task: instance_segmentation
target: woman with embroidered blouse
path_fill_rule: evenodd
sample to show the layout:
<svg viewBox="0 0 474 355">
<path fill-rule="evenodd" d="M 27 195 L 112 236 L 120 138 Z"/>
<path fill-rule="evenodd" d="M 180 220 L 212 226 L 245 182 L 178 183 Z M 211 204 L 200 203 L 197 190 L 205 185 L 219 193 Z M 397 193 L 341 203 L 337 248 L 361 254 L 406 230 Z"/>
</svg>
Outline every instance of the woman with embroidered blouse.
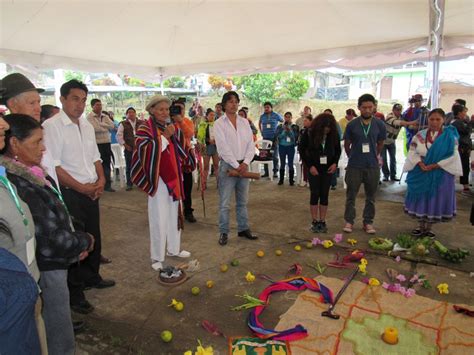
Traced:
<svg viewBox="0 0 474 355">
<path fill-rule="evenodd" d="M 455 176 L 462 175 L 461 161 L 457 152 L 459 135 L 453 126 L 443 127 L 445 116 L 443 109 L 438 108 L 431 111 L 428 116 L 428 128 L 420 131 L 414 136 L 411 142 L 409 152 L 403 169 L 407 173 L 407 192 L 405 202 L 405 212 L 418 220 L 419 226 L 412 231 L 412 235 L 422 237 L 422 236 L 435 237 L 431 229 L 433 223 L 450 221 L 456 215 Z"/>
<path fill-rule="evenodd" d="M 69 302 L 69 293 L 67 283 L 67 272 L 70 265 L 84 259 L 92 249 L 94 240 L 92 236 L 82 231 L 75 231 L 61 195 L 53 179 L 47 175 L 40 165 L 44 151 L 42 126 L 36 120 L 29 116 L 21 114 L 12 114 L 4 117 L 10 127 L 5 136 L 5 146 L 0 157 L 0 164 L 6 168 L 8 180 L 16 186 L 19 196 L 28 206 L 31 212 L 35 227 L 36 251 L 37 262 L 40 272 L 39 284 L 42 291 L 43 307 L 42 315 L 45 323 L 49 354 L 73 354 L 75 350 L 75 342 Z"/>
</svg>

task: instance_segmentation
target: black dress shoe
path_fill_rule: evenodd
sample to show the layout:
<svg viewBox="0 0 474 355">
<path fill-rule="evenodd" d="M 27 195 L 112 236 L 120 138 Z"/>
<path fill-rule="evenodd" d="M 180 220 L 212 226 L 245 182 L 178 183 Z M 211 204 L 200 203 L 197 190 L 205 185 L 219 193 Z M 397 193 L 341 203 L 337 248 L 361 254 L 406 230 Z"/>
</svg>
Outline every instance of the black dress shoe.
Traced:
<svg viewBox="0 0 474 355">
<path fill-rule="evenodd" d="M 87 284 L 85 288 L 86 290 L 92 288 L 102 289 L 112 287 L 116 284 L 114 280 L 108 279 L 102 279 L 101 281 L 96 284 L 88 285 Z"/>
<path fill-rule="evenodd" d="M 228 235 L 225 233 L 221 233 L 219 237 L 219 244 L 223 246 L 227 244 L 228 240 Z"/>
<path fill-rule="evenodd" d="M 265 174 L 260 176 L 262 177 L 260 178 L 265 178 L 269 177 L 269 174 Z"/>
<path fill-rule="evenodd" d="M 190 223 L 196 223 L 197 221 L 192 212 L 188 213 L 185 214 L 185 219 Z"/>
<path fill-rule="evenodd" d="M 253 240 L 258 239 L 258 237 L 252 234 L 250 230 L 251 229 L 248 229 L 240 232 L 238 232 L 238 236 L 240 237 L 244 237 L 248 239 Z"/>
<path fill-rule="evenodd" d="M 390 179 L 390 180 L 394 182 L 398 182 L 401 180 L 398 178 L 394 177 Z"/>
<path fill-rule="evenodd" d="M 85 322 L 83 321 L 74 321 L 72 322 L 73 326 L 73 330 L 75 334 L 80 333 L 78 332 L 82 331 L 85 326 Z"/>
<path fill-rule="evenodd" d="M 384 177 L 383 180 L 384 182 L 388 182 L 389 180 L 389 178 L 388 177 Z"/>
<path fill-rule="evenodd" d="M 87 314 L 91 313 L 94 309 L 94 305 L 93 307 L 87 300 L 84 300 L 76 304 L 71 304 L 70 306 L 73 311 L 77 313 L 83 314 Z"/>
</svg>

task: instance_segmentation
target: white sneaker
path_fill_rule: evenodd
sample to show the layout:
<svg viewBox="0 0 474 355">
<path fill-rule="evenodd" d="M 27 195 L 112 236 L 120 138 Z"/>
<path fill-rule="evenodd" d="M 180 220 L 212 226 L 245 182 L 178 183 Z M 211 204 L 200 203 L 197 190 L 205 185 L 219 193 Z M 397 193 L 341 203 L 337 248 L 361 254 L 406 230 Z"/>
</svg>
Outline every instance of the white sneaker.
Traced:
<svg viewBox="0 0 474 355">
<path fill-rule="evenodd" d="M 156 271 L 158 271 L 162 269 L 163 267 L 162 262 L 157 261 L 155 262 L 150 266 Z"/>
<path fill-rule="evenodd" d="M 176 254 L 172 254 L 168 252 L 167 251 L 167 256 L 173 256 L 181 258 L 187 258 L 191 256 L 191 253 L 185 250 L 181 250 L 178 254 L 174 255 Z"/>
</svg>

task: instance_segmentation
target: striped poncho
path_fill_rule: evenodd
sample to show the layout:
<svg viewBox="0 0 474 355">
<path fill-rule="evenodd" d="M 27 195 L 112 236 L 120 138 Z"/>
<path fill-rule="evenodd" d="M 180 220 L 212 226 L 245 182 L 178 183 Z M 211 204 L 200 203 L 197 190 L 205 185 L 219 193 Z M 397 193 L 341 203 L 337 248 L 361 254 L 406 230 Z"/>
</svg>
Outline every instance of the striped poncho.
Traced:
<svg viewBox="0 0 474 355">
<path fill-rule="evenodd" d="M 150 196 L 154 196 L 158 188 L 159 177 L 161 177 L 168 189 L 169 194 L 176 200 L 182 200 L 182 169 L 181 171 L 182 160 L 186 158 L 186 154 L 180 143 L 182 134 L 180 130 L 176 129 L 174 136 L 170 138 L 170 143 L 166 149 L 162 152 L 162 133 L 165 128 L 165 126 L 155 122 L 151 116 L 147 121 L 136 130 L 135 148 L 132 157 L 131 176 L 132 182 L 145 192 Z"/>
</svg>

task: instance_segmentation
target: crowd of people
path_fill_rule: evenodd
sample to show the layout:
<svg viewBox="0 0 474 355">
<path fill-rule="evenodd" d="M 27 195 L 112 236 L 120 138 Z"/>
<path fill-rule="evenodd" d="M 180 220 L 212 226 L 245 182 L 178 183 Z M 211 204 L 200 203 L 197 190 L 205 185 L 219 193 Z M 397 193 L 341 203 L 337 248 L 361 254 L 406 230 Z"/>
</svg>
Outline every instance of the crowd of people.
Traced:
<svg viewBox="0 0 474 355">
<path fill-rule="evenodd" d="M 294 124 L 291 111 L 280 117 L 269 101 L 264 104 L 257 128 L 248 116 L 248 107 L 239 108 L 240 98 L 237 92 L 227 91 L 215 106 L 206 110 L 196 100 L 186 115 L 184 99 L 171 100 L 163 95 L 153 96 L 146 105 L 147 118 L 138 118 L 135 107 L 126 108 L 123 122 L 115 125 L 112 114 L 105 112 L 99 99 L 88 100 L 88 86 L 74 79 L 62 84 L 60 91 L 61 109 L 51 105 L 40 106 L 42 88 L 37 88 L 23 74 L 13 73 L 1 79 L 1 102 L 10 112 L 0 119 L 0 261 L 1 286 L 10 290 L 2 301 L 8 316 L 0 321 L 0 344 L 7 344 L 6 352 L 74 354 L 74 332 L 83 326 L 83 322 L 74 322 L 70 311 L 87 314 L 95 309 L 87 300 L 84 291 L 88 288 L 102 289 L 115 286 L 115 281 L 101 278 L 101 264 L 112 262 L 102 254 L 99 201 L 104 192 L 114 192 L 111 167 L 113 138 L 123 147 L 126 167 L 127 192 L 135 185 L 148 195 L 148 217 L 150 233 L 150 256 L 152 269 L 160 271 L 166 267 L 165 257 L 189 258 L 191 253 L 181 248 L 181 233 L 185 222 L 196 223 L 192 206 L 193 170 L 200 169 L 201 187 L 205 190 L 209 174 L 216 177 L 219 198 L 218 243 L 222 246 L 228 245 L 230 234 L 229 220 L 231 196 L 235 194 L 238 237 L 254 240 L 258 238 L 251 230 L 248 216 L 249 182 L 256 174 L 249 171 L 252 161 L 262 156 L 256 149 L 258 133 L 272 145 L 263 157 L 273 161 L 273 172 L 265 165 L 262 177 L 279 177 L 278 185 L 284 185 L 287 166 L 289 186 L 295 185 L 295 158 L 297 151 L 302 162 L 303 181 L 309 182 L 311 232 L 326 233 L 330 189 L 336 187 L 338 174 L 345 170 L 346 197 L 343 232 L 353 233 L 356 217 L 355 203 L 362 184 L 365 191 L 365 205 L 362 215 L 362 227 L 367 234 L 375 234 L 376 193 L 382 181 L 398 181 L 395 143 L 402 127 L 406 128 L 408 152 L 403 171 L 407 173 L 407 192 L 404 207 L 406 213 L 418 220 L 412 235 L 434 237 L 433 223 L 451 220 L 456 214 L 455 178 L 459 175 L 464 194 L 470 194 L 469 179 L 473 119 L 468 120 L 466 102 L 458 98 L 447 116 L 442 109 L 427 110 L 420 95 L 414 95 L 407 110 L 397 103 L 386 116 L 377 110 L 377 100 L 369 93 L 358 98 L 359 115 L 350 107 L 342 119 L 336 120 L 330 108 L 314 116 L 307 105 Z M 92 111 L 85 117 L 84 112 L 88 102 Z"/>
</svg>

